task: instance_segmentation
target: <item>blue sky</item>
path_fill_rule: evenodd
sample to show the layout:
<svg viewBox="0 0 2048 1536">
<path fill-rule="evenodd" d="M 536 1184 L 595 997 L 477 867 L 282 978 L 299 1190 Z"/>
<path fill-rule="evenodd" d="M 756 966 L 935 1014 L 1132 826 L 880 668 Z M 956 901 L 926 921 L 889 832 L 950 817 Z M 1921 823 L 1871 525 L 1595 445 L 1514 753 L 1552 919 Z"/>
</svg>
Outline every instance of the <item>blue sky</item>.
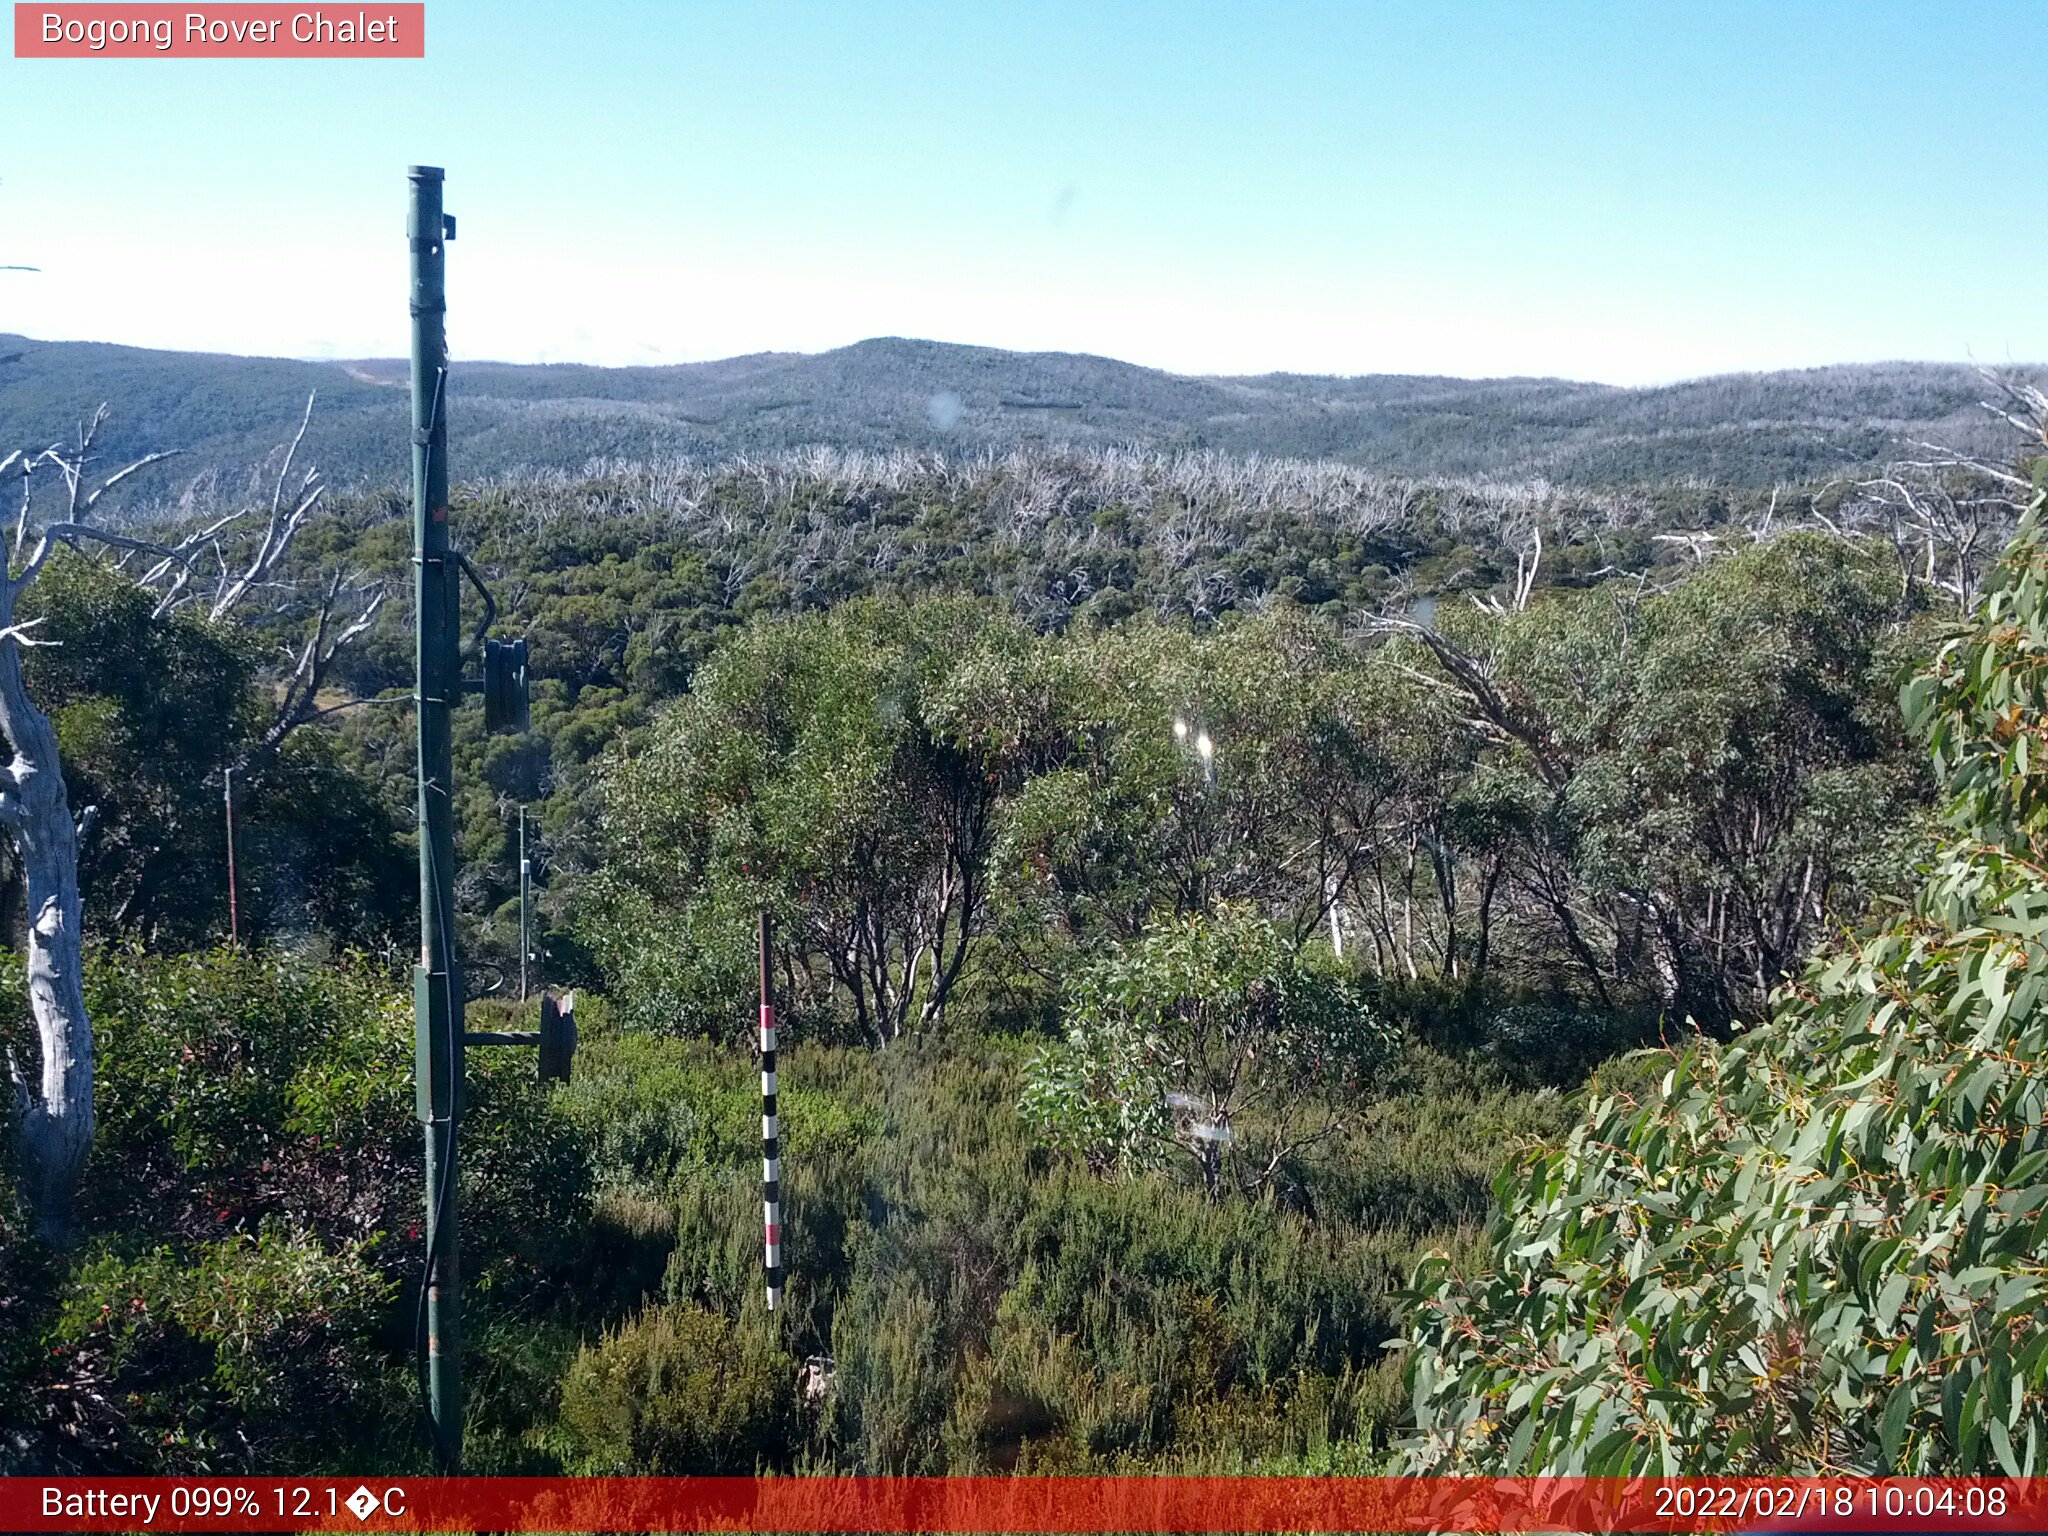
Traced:
<svg viewBox="0 0 2048 1536">
<path fill-rule="evenodd" d="M 426 61 L 0 60 L 0 261 L 38 264 L 41 274 L 0 274 L 0 332 L 301 356 L 397 355 L 405 349 L 403 168 L 443 164 L 461 235 L 450 253 L 451 342 L 459 356 L 669 363 L 762 350 L 818 350 L 879 334 L 1107 354 L 1183 372 L 1550 374 L 1632 383 L 1735 370 L 1895 358 L 2048 359 L 2048 307 L 2033 299 L 2043 200 L 2027 179 L 2028 66 L 2048 11 L 2029 3 L 1377 3 L 1373 0 L 779 3 L 429 0 Z"/>
</svg>

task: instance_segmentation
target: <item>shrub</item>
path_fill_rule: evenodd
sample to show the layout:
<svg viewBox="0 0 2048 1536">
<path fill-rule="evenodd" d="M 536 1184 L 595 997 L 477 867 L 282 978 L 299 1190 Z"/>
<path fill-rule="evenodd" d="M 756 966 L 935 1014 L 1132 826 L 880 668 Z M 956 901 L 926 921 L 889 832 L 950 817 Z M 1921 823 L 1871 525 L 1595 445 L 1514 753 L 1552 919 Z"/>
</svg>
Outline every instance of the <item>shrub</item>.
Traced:
<svg viewBox="0 0 2048 1536">
<path fill-rule="evenodd" d="M 554 1096 L 554 1110 L 585 1141 L 600 1179 L 660 1189 L 690 1170 L 706 1168 L 757 1169 L 760 1145 L 760 1083 L 749 1049 L 630 1032 L 579 1050 L 574 1080 Z M 842 1161 L 879 1130 L 879 1114 L 845 1095 L 819 1086 L 819 1075 L 837 1072 L 836 1051 L 804 1045 L 786 1052 L 782 1104 L 788 1151 L 811 1162 Z"/>
<path fill-rule="evenodd" d="M 395 1222 L 416 1201 L 416 1137 L 409 1084 L 412 1030 L 409 1005 L 387 981 L 358 960 L 321 964 L 280 952 L 220 949 L 188 955 L 146 956 L 127 950 L 99 953 L 88 966 L 87 999 L 99 1048 L 97 1094 L 98 1134 L 87 1188 L 92 1208 L 107 1217 L 130 1212 L 150 1228 L 184 1236 L 219 1236 L 225 1224 L 271 1217 L 359 1237 Z"/>
<path fill-rule="evenodd" d="M 1574 1004 L 1522 1000 L 1506 1003 L 1491 1010 L 1485 1020 L 1486 1047 L 1490 1055 L 1520 1082 L 1564 1087 L 1578 1082 L 1599 1062 L 1638 1042 L 1639 1032 L 1628 1018 L 1613 1011 Z"/>
<path fill-rule="evenodd" d="M 388 978 L 359 957 L 322 961 L 286 951 L 223 949 L 173 957 L 114 950 L 90 957 L 86 988 L 100 1051 L 100 1132 L 86 1186 L 94 1259 L 64 1294 L 71 1340 L 49 1339 L 23 1392 L 65 1436 L 43 1440 L 34 1457 L 61 1460 L 69 1443 L 139 1466 L 280 1468 L 317 1463 L 296 1435 L 326 1434 L 336 1457 L 355 1455 L 368 1467 L 422 1454 L 410 1382 L 423 1209 L 409 1001 Z M 530 1051 L 472 1052 L 463 1145 L 463 1232 L 473 1377 L 506 1390 L 476 1394 L 485 1428 L 549 1412 L 566 1350 L 548 1331 L 551 1309 L 582 1294 L 571 1281 L 590 1209 L 589 1158 L 580 1132 L 536 1083 Z M 294 1375 L 330 1357 L 338 1396 L 331 1402 Z M 540 1368 L 521 1362 L 536 1337 L 549 1340 Z M 216 1298 L 234 1303 L 216 1316 L 198 1311 Z"/>
<path fill-rule="evenodd" d="M 1228 1183 L 1263 1189 L 1300 1153 L 1342 1127 L 1333 1103 L 1363 1099 L 1394 1052 L 1395 1034 L 1372 1010 L 1359 983 L 1341 971 L 1312 963 L 1250 909 L 1232 906 L 1213 917 L 1172 918 L 1155 924 L 1136 942 L 1116 946 L 1076 978 L 1066 1012 L 1067 1039 L 1039 1051 L 1032 1064 L 1023 1102 L 1025 1113 L 1054 1147 L 1079 1153 L 1098 1169 L 1163 1168 L 1178 1151 L 1191 1157 L 1212 1197 Z"/>
<path fill-rule="evenodd" d="M 414 1032 L 410 999 L 360 956 L 321 961 L 291 951 L 222 949 L 160 957 L 122 949 L 93 956 L 88 968 L 87 997 L 99 1046 L 98 1135 L 86 1190 L 97 1220 L 168 1238 L 211 1240 L 272 1221 L 349 1241 L 416 1227 L 422 1208 L 419 1136 L 412 1085 Z M 553 1113 L 528 1051 L 472 1051 L 464 1126 L 465 1224 L 479 1282 L 510 1253 L 530 1260 L 573 1231 L 587 1209 L 589 1174 L 575 1128 Z"/>
<path fill-rule="evenodd" d="M 757 1317 L 738 1322 L 690 1304 L 655 1306 L 576 1357 L 562 1388 L 561 1425 L 571 1447 L 570 1463 L 578 1471 L 593 1474 L 742 1475 L 787 1462 L 795 1427 L 796 1366 Z"/>
<path fill-rule="evenodd" d="M 0 1477 L 26 1471 L 43 1433 L 38 1390 L 48 1358 L 45 1331 L 55 1309 L 55 1276 L 52 1252 L 33 1237 L 33 1222 L 18 1194 L 7 1143 L 0 1138 Z M 0 1128 L 12 1130 L 1 1118 Z"/>
<path fill-rule="evenodd" d="M 307 1232 L 268 1228 L 256 1237 L 245 1235 L 180 1250 L 163 1246 L 128 1258 L 108 1251 L 83 1263 L 69 1281 L 54 1334 L 72 1388 L 106 1405 L 108 1417 L 88 1427 L 116 1461 L 158 1474 L 287 1466 L 307 1471 L 378 1465 L 403 1434 L 412 1405 L 410 1384 L 378 1347 L 378 1333 L 395 1289 L 370 1263 L 365 1245 L 350 1243 L 330 1252 Z"/>
</svg>

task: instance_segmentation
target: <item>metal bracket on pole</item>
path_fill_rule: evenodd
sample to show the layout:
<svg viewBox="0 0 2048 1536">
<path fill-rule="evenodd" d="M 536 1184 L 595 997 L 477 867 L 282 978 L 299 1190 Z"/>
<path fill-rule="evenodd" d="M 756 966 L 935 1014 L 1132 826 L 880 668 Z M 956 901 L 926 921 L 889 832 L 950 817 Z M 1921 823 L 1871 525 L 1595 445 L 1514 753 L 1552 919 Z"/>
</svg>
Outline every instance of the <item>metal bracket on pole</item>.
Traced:
<svg viewBox="0 0 2048 1536">
<path fill-rule="evenodd" d="M 578 1033 L 574 1022 L 574 993 L 569 993 L 558 999 L 551 994 L 543 994 L 541 1001 L 540 1028 L 536 1031 L 466 1031 L 463 1037 L 465 1045 L 538 1047 L 538 1075 L 541 1082 L 569 1082 Z"/>
</svg>

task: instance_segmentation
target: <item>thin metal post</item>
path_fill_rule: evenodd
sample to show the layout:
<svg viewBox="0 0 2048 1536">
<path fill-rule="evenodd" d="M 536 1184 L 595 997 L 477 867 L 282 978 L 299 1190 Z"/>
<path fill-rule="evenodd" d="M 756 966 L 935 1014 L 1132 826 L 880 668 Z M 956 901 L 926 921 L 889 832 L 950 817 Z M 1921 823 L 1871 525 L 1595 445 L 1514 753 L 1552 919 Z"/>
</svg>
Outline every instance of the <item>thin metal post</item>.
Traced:
<svg viewBox="0 0 2048 1536">
<path fill-rule="evenodd" d="M 519 970 L 520 1000 L 526 1002 L 528 995 L 528 966 L 530 950 L 529 927 L 530 887 L 530 864 L 527 848 L 527 808 L 522 804 L 519 813 L 519 932 L 520 954 Z"/>
<path fill-rule="evenodd" d="M 451 716 L 461 688 L 457 612 L 457 566 L 449 553 L 446 407 L 445 242 L 453 228 L 443 211 L 443 171 L 415 166 L 409 172 L 412 453 L 414 513 L 421 925 L 420 963 L 415 973 L 417 1115 L 424 1128 L 428 1258 L 424 1281 L 428 1400 L 438 1458 L 447 1472 L 460 1470 L 463 1425 L 457 1182 L 457 1151 L 463 1076 L 462 989 L 453 933 L 454 891 Z"/>
<path fill-rule="evenodd" d="M 771 1312 L 779 1305 L 783 1288 L 777 1065 L 777 1038 L 771 976 L 772 919 L 765 907 L 760 914 L 759 945 L 760 987 L 760 1038 L 762 1097 L 764 1249 L 767 1306 Z"/>
<path fill-rule="evenodd" d="M 233 794 L 232 789 L 233 769 L 229 767 L 224 770 L 224 798 L 226 833 L 226 868 L 229 905 L 231 943 L 239 943 L 237 885 L 234 836 Z"/>
</svg>

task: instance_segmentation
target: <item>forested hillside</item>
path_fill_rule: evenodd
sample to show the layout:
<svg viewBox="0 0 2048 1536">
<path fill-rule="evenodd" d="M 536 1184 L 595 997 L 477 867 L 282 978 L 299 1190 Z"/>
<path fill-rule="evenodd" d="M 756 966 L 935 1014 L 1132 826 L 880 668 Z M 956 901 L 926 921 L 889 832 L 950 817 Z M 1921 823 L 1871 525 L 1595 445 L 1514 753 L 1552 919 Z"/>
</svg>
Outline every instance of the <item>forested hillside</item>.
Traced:
<svg viewBox="0 0 2048 1536">
<path fill-rule="evenodd" d="M 454 528 L 500 596 L 497 634 L 531 642 L 532 730 L 487 738 L 474 708 L 457 717 L 458 918 L 473 1018 L 517 1021 L 517 811 L 532 811 L 540 980 L 582 990 L 575 1080 L 542 1088 L 526 1059 L 477 1051 L 463 1188 L 470 1287 L 471 1471 L 1371 1470 L 1391 1464 L 1584 1464 L 1573 1434 L 1444 1406 L 1450 1376 L 1506 1400 L 1551 1367 L 1556 1334 L 1503 1335 L 1502 1359 L 1456 1359 L 1457 1317 L 1510 1309 L 1546 1253 L 1603 1287 L 1612 1244 L 1557 1221 L 1501 1169 L 1577 1169 L 1597 1117 L 1739 1064 L 1811 955 L 1882 924 L 1920 887 L 1940 794 L 1971 793 L 1973 847 L 2005 837 L 1995 711 L 2042 706 L 2024 678 L 1974 716 L 1955 633 L 2008 634 L 2035 536 L 2025 530 L 1981 633 L 1962 630 L 2025 485 L 1996 466 L 1905 465 L 1859 482 L 1747 489 L 1410 478 L 1324 462 L 1045 447 L 971 459 L 826 450 L 704 463 L 657 460 L 473 480 L 455 496 Z M 248 501 L 218 484 L 169 509 L 139 495 L 125 534 L 178 552 L 60 550 L 22 597 L 28 687 L 52 718 L 78 823 L 101 1124 L 71 1246 L 40 1242 L 10 1183 L 0 1210 L 0 1466 L 10 1470 L 424 1469 L 414 1369 L 420 1190 L 407 972 L 416 938 L 409 520 L 388 493 L 295 501 L 273 477 Z M 752 939 L 763 908 L 777 919 L 788 1308 L 763 1312 Z M 1734 1391 L 1658 1432 L 1602 1421 L 1599 1456 L 1705 1466 Z M 1998 1437 L 1936 1436 L 1937 1404 L 1915 1397 L 1877 1444 L 1888 1462 L 1975 1468 Z M 238 942 L 229 943 L 223 778 L 235 770 Z M 1760 1438 L 1753 1465 L 1807 1466 L 1832 1440 Z M 0 1034 L 21 1060 L 34 1050 L 15 977 Z M 1728 1156 L 1754 1105 L 1730 1090 Z M 1595 1371 L 1574 1388 L 1624 1404 Z"/>
<path fill-rule="evenodd" d="M 1470 380 L 1389 375 L 1190 378 L 1083 354 L 1033 354 L 887 337 L 816 355 L 770 354 L 654 369 L 457 362 L 452 373 L 454 463 L 485 479 L 531 470 L 581 471 L 593 460 L 710 459 L 820 445 L 862 450 L 1004 451 L 1021 446 L 1211 448 L 1235 454 L 1325 458 L 1397 475 L 1539 477 L 1578 487 L 1693 480 L 1751 488 L 1865 472 L 1925 441 L 1981 450 L 1996 440 L 1978 406 L 1988 388 L 1973 368 L 1894 363 L 1714 378 L 1629 390 L 1551 379 Z M 111 458 L 179 448 L 185 460 L 162 490 L 209 470 L 242 490 L 248 469 L 284 437 L 309 391 L 322 397 L 307 447 L 337 486 L 383 488 L 404 482 L 405 366 L 401 361 L 303 362 L 168 352 L 0 335 L 0 440 L 42 440 L 107 400 L 121 405 L 103 443 Z"/>
</svg>

